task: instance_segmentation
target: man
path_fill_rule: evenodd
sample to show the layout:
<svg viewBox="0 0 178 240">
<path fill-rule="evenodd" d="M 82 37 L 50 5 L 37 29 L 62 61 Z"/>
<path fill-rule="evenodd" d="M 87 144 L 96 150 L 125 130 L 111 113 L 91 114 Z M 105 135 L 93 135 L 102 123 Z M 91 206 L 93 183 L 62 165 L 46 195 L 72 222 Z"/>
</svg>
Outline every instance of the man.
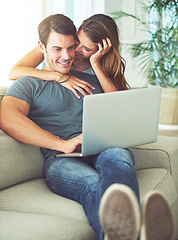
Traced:
<svg viewBox="0 0 178 240">
<path fill-rule="evenodd" d="M 82 122 L 83 96 L 78 100 L 71 91 L 65 88 L 58 82 L 45 81 L 27 76 L 16 81 L 8 90 L 1 104 L 1 128 L 16 139 L 24 143 L 41 147 L 45 162 L 44 171 L 46 181 L 50 188 L 53 192 L 81 203 L 85 212 L 89 222 L 95 231 L 99 239 L 103 239 L 105 235 L 108 239 L 137 239 L 139 233 L 140 227 L 139 192 L 137 180 L 134 165 L 134 156 L 128 149 L 111 148 L 97 155 L 80 158 L 61 158 L 55 155 L 60 152 L 69 153 L 77 150 L 82 143 Z M 72 21 L 68 18 L 60 14 L 56 14 L 48 17 L 41 22 L 38 29 L 40 38 L 39 47 L 44 54 L 45 62 L 45 69 L 52 71 L 56 71 L 62 74 L 68 75 L 64 81 L 70 78 L 70 70 L 75 54 L 75 46 L 76 30 Z M 72 74 L 79 78 L 83 79 L 94 86 L 93 94 L 103 92 L 96 76 L 73 71 Z M 159 194 L 157 198 L 162 199 Z"/>
</svg>

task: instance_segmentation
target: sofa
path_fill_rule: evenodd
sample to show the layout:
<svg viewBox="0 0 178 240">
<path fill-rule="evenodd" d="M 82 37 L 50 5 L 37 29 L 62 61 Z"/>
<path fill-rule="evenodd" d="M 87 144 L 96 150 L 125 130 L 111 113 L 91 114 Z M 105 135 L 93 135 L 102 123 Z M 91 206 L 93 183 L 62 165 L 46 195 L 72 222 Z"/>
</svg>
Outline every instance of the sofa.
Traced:
<svg viewBox="0 0 178 240">
<path fill-rule="evenodd" d="M 93 240 L 97 239 L 96 235 L 90 226 L 85 215 L 81 205 L 78 203 L 55 194 L 50 191 L 44 179 L 43 172 L 43 158 L 39 148 L 34 146 L 24 144 L 14 139 L 6 133 L 0 130 L 0 240 Z M 177 196 L 178 188 L 178 138 L 174 138 L 159 136 L 157 142 L 155 143 L 129 148 L 134 153 L 136 161 L 136 170 L 140 189 L 141 201 L 146 193 L 151 190 L 156 189 L 160 190 L 166 197 L 171 207 L 174 218 L 175 229 L 173 239 L 178 239 L 178 200 Z"/>
</svg>

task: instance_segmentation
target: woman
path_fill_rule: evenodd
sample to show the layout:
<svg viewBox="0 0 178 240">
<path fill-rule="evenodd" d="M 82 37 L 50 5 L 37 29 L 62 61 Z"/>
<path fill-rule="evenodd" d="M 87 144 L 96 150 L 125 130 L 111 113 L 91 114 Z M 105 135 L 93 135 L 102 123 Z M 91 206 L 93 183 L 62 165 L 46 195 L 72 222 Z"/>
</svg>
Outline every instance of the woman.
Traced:
<svg viewBox="0 0 178 240">
<path fill-rule="evenodd" d="M 118 33 L 118 28 L 114 20 L 110 17 L 106 15 L 102 14 L 95 14 L 89 18 L 84 21 L 80 27 L 77 34 L 79 40 L 76 45 L 76 59 L 74 60 L 72 70 L 80 71 L 85 72 L 91 74 L 96 74 L 102 87 L 104 92 L 110 92 L 120 90 L 125 90 L 130 88 L 124 76 L 125 68 L 125 64 L 123 59 L 120 55 L 119 51 L 120 43 Z M 51 72 L 44 70 L 35 69 L 43 60 L 43 55 L 38 47 L 36 48 L 23 57 L 18 63 L 14 65 L 10 71 L 9 77 L 14 80 L 23 76 L 27 75 L 35 77 L 40 78 L 47 81 L 56 81 L 60 83 L 65 87 L 71 90 L 76 96 L 76 97 L 80 98 L 78 92 L 82 93 L 85 97 L 87 91 L 89 94 L 93 94 L 91 90 L 93 87 L 88 83 L 73 76 L 68 79 L 68 76 L 63 76 L 58 72 Z M 64 80 L 69 79 L 66 81 Z"/>
</svg>

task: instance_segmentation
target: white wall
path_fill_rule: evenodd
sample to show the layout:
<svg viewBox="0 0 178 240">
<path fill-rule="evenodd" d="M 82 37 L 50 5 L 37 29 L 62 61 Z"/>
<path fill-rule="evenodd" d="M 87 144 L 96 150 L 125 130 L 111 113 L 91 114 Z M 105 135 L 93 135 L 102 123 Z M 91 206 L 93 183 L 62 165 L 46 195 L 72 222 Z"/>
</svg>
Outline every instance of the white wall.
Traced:
<svg viewBox="0 0 178 240">
<path fill-rule="evenodd" d="M 28 51 L 34 47 L 38 40 L 37 27 L 42 18 L 42 13 L 40 10 L 42 1 L 30 0 L 31 1 L 18 0 L 14 1 L 12 0 L 0 1 L 0 25 L 1 35 L 0 39 L 1 55 L 0 61 L 1 70 L 0 85 L 9 85 L 8 78 L 8 73 L 11 66 L 16 62 Z"/>
</svg>

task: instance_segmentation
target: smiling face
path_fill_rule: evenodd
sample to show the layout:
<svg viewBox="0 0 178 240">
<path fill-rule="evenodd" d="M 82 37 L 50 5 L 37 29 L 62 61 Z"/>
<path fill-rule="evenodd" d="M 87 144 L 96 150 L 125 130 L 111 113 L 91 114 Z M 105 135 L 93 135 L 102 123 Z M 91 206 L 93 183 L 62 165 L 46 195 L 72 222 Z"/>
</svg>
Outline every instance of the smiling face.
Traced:
<svg viewBox="0 0 178 240">
<path fill-rule="evenodd" d="M 75 57 L 75 49 L 76 45 L 75 40 L 73 35 L 66 35 L 68 36 L 55 32 L 56 31 L 51 31 L 49 35 L 49 36 L 46 48 L 45 47 L 40 41 L 39 44 L 41 50 L 44 54 L 45 64 L 45 70 L 54 71 L 61 72 L 59 73 L 65 74 L 69 73 L 72 64 Z"/>
<path fill-rule="evenodd" d="M 77 35 L 79 40 L 78 44 L 76 48 L 76 52 L 75 57 L 77 59 L 89 59 L 93 54 L 97 52 L 98 48 L 98 44 L 91 41 L 87 35 L 83 30 L 80 30 Z"/>
</svg>

